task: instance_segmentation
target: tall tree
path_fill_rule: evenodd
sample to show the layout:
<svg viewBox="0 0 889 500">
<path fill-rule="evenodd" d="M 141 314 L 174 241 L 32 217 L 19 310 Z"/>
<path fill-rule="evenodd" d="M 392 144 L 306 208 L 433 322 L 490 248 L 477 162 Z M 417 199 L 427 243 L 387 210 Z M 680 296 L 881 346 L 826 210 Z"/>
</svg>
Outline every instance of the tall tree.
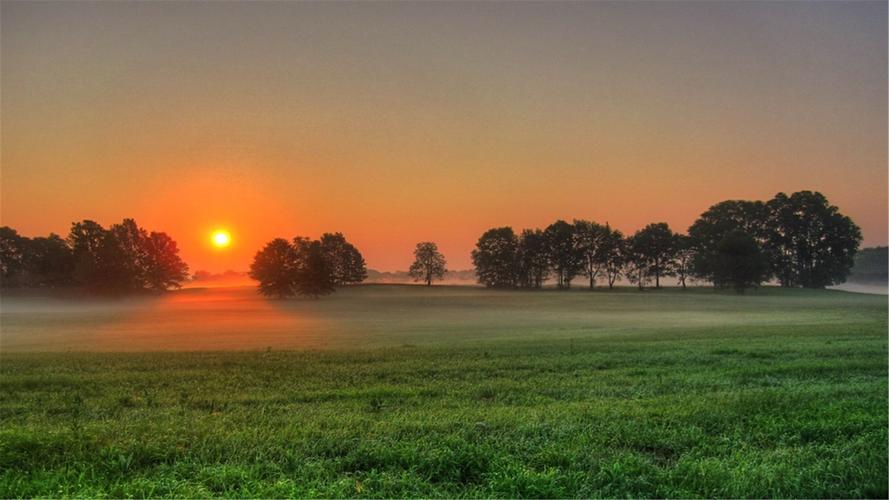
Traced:
<svg viewBox="0 0 889 500">
<path fill-rule="evenodd" d="M 718 244 L 712 279 L 714 284 L 718 287 L 732 287 L 741 294 L 747 288 L 758 286 L 767 277 L 768 267 L 768 262 L 755 238 L 742 230 L 733 230 L 728 232 Z"/>
<path fill-rule="evenodd" d="M 674 251 L 673 260 L 670 266 L 670 270 L 669 275 L 676 277 L 683 289 L 687 288 L 687 282 L 690 278 L 692 271 L 692 262 L 694 254 L 694 250 L 691 238 L 685 235 L 679 234 L 674 234 Z"/>
<path fill-rule="evenodd" d="M 121 223 L 112 225 L 107 232 L 105 240 L 106 245 L 116 244 L 116 249 L 105 248 L 106 262 L 100 261 L 100 265 L 109 265 L 108 271 L 115 276 L 114 287 L 126 292 L 145 289 L 147 285 L 145 273 L 146 261 L 145 241 L 148 234 L 132 219 L 126 218 Z"/>
<path fill-rule="evenodd" d="M 179 256 L 179 250 L 175 241 L 164 232 L 152 232 L 143 240 L 144 262 L 144 276 L 147 286 L 151 289 L 157 291 L 164 291 L 170 288 L 180 288 L 182 282 L 188 278 L 188 267 Z"/>
<path fill-rule="evenodd" d="M 347 241 L 341 232 L 335 233 L 324 233 L 320 239 L 321 247 L 327 260 L 334 283 L 339 286 L 361 283 L 367 278 L 367 272 L 365 260 L 357 248 Z"/>
<path fill-rule="evenodd" d="M 582 220 L 574 220 L 575 242 L 582 259 L 583 269 L 583 274 L 589 279 L 589 288 L 593 289 L 595 285 L 596 279 L 602 271 L 605 260 L 602 254 L 604 249 L 603 242 L 608 236 L 609 229 L 604 226 L 594 222 Z"/>
<path fill-rule="evenodd" d="M 517 280 L 517 257 L 518 239 L 510 226 L 487 230 L 479 239 L 471 255 L 479 283 L 492 288 L 504 288 L 515 287 Z"/>
<path fill-rule="evenodd" d="M 409 274 L 416 281 L 424 281 L 427 286 L 431 286 L 433 279 L 442 279 L 446 271 L 446 262 L 445 258 L 438 250 L 437 245 L 433 242 L 419 242 L 414 251 L 415 261 L 410 265 Z"/>
<path fill-rule="evenodd" d="M 854 258 L 862 238 L 860 229 L 850 218 L 841 214 L 836 206 L 830 205 L 826 197 L 819 192 L 801 191 L 789 195 L 780 192 L 767 204 L 770 210 L 768 225 L 768 242 L 766 247 L 772 259 L 772 270 L 783 286 L 800 286 L 810 288 L 819 288 L 844 282 L 854 264 Z"/>
<path fill-rule="evenodd" d="M 298 256 L 295 277 L 295 289 L 298 294 L 315 298 L 332 293 L 335 289 L 335 279 L 325 249 L 320 241 L 314 240 L 304 244 L 297 250 Z"/>
<path fill-rule="evenodd" d="M 605 274 L 609 289 L 613 289 L 615 283 L 622 275 L 625 264 L 627 251 L 626 241 L 622 233 L 618 230 L 612 230 L 608 224 L 606 224 L 601 243 L 601 247 L 599 257 L 602 270 Z"/>
<path fill-rule="evenodd" d="M 293 296 L 296 290 L 297 256 L 295 250 L 287 240 L 277 238 L 266 244 L 264 248 L 257 252 L 251 265 L 249 276 L 259 282 L 259 291 L 262 295 L 283 298 Z"/>
<path fill-rule="evenodd" d="M 581 271 L 583 263 L 582 255 L 575 243 L 575 235 L 574 226 L 562 220 L 558 220 L 546 228 L 544 232 L 547 241 L 549 252 L 549 260 L 557 280 L 557 287 L 566 289 L 570 287 L 571 281 Z"/>
<path fill-rule="evenodd" d="M 651 271 L 653 261 L 650 254 L 649 243 L 645 235 L 640 231 L 624 240 L 624 255 L 625 271 L 627 279 L 632 283 L 637 285 L 639 290 L 643 290 L 645 285 L 650 281 Z"/>
<path fill-rule="evenodd" d="M 67 239 L 68 244 L 72 249 L 75 263 L 74 276 L 75 282 L 90 289 L 96 289 L 101 288 L 100 280 L 99 259 L 100 250 L 103 246 L 106 236 L 106 230 L 99 224 L 91 220 L 85 220 L 73 223 Z"/>
<path fill-rule="evenodd" d="M 638 254 L 637 259 L 645 262 L 648 274 L 654 278 L 656 288 L 660 288 L 660 277 L 669 274 L 675 250 L 675 242 L 674 234 L 666 223 L 653 223 L 635 233 L 632 239 L 634 253 Z"/>
<path fill-rule="evenodd" d="M 516 254 L 517 280 L 520 287 L 541 289 L 548 275 L 550 265 L 546 237 L 540 229 L 524 229 L 519 239 Z"/>
<path fill-rule="evenodd" d="M 74 267 L 74 259 L 71 250 L 63 239 L 55 234 L 51 234 L 47 237 L 36 237 L 26 241 L 24 256 L 24 268 L 27 280 L 26 284 L 30 286 L 47 286 L 52 287 L 70 285 L 72 280 L 72 274 Z"/>
<path fill-rule="evenodd" d="M 27 238 L 20 236 L 16 230 L 7 226 L 4 226 L 0 228 L 0 286 L 5 287 L 15 286 L 20 284 L 19 280 L 24 271 L 24 264 L 26 249 Z"/>
<path fill-rule="evenodd" d="M 720 258 L 718 248 L 724 238 L 732 231 L 741 231 L 749 235 L 761 249 L 766 243 L 769 237 L 767 226 L 769 215 L 769 209 L 765 204 L 759 201 L 731 200 L 718 203 L 712 206 L 699 217 L 689 229 L 688 234 L 693 239 L 695 252 L 692 263 L 695 275 L 702 279 L 714 282 L 714 277 Z"/>
</svg>

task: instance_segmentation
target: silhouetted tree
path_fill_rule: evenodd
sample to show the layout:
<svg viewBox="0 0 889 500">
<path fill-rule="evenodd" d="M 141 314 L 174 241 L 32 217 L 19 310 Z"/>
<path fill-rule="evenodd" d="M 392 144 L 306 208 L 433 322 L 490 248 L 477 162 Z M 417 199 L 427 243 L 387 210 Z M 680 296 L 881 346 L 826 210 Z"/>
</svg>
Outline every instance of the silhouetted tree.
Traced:
<svg viewBox="0 0 889 500">
<path fill-rule="evenodd" d="M 16 230 L 7 226 L 0 227 L 0 286 L 4 287 L 20 286 L 19 280 L 24 272 L 25 246 L 28 238 L 20 236 Z"/>
<path fill-rule="evenodd" d="M 518 240 L 511 227 L 502 227 L 488 230 L 477 241 L 476 247 L 471 254 L 478 282 L 492 288 L 504 288 L 515 287 L 517 280 L 517 258 Z"/>
<path fill-rule="evenodd" d="M 446 261 L 444 256 L 439 252 L 436 244 L 432 242 L 423 242 L 418 243 L 414 251 L 415 261 L 410 265 L 409 274 L 416 281 L 424 281 L 428 287 L 432 284 L 433 279 L 442 279 L 446 271 Z"/>
<path fill-rule="evenodd" d="M 645 235 L 640 230 L 632 236 L 627 238 L 624 243 L 624 252 L 623 259 L 625 267 L 625 275 L 630 282 L 637 285 L 639 290 L 643 290 L 645 285 L 650 282 L 651 270 L 653 263 L 650 253 L 649 244 Z"/>
<path fill-rule="evenodd" d="M 851 219 L 841 214 L 836 206 L 831 206 L 825 196 L 818 192 L 800 191 L 789 196 L 780 192 L 767 204 L 770 211 L 768 223 L 768 241 L 766 248 L 770 255 L 773 272 L 784 287 L 799 286 L 810 288 L 819 288 L 844 282 L 849 274 L 854 263 L 854 258 L 862 238 L 860 230 Z"/>
<path fill-rule="evenodd" d="M 768 240 L 767 220 L 769 219 L 769 209 L 765 204 L 759 201 L 731 200 L 718 203 L 712 206 L 697 219 L 689 229 L 688 234 L 692 239 L 695 251 L 692 263 L 694 274 L 698 277 L 715 283 L 714 276 L 721 259 L 718 248 L 725 237 L 732 231 L 741 231 L 749 235 L 758 246 L 762 249 Z"/>
<path fill-rule="evenodd" d="M 295 289 L 298 294 L 315 298 L 332 293 L 335 289 L 335 281 L 327 255 L 321 241 L 315 240 L 306 242 L 300 242 L 296 247 L 297 261 L 295 280 Z"/>
<path fill-rule="evenodd" d="M 583 262 L 582 255 L 575 243 L 574 232 L 574 226 L 562 220 L 558 220 L 546 228 L 544 232 L 549 252 L 549 260 L 557 280 L 557 287 L 566 289 L 570 288 L 571 280 L 582 270 Z"/>
<path fill-rule="evenodd" d="M 70 285 L 72 281 L 72 274 L 74 267 L 74 260 L 72 252 L 64 240 L 56 234 L 51 234 L 47 237 L 36 237 L 25 241 L 24 250 L 24 262 L 25 285 L 37 287 L 44 286 L 53 287 Z"/>
<path fill-rule="evenodd" d="M 68 245 L 72 248 L 75 264 L 73 275 L 74 282 L 94 290 L 100 288 L 98 263 L 100 249 L 103 245 L 106 234 L 106 230 L 96 222 L 89 220 L 73 223 L 67 239 Z"/>
<path fill-rule="evenodd" d="M 758 286 L 766 277 L 768 270 L 768 262 L 755 239 L 747 233 L 741 230 L 732 230 L 727 233 L 717 245 L 712 277 L 713 283 L 718 287 L 732 287 L 741 294 L 746 288 Z"/>
<path fill-rule="evenodd" d="M 675 241 L 674 234 L 666 223 L 653 223 L 636 232 L 632 239 L 633 253 L 639 256 L 635 259 L 641 262 L 644 261 L 649 275 L 654 277 L 655 287 L 660 288 L 660 277 L 669 274 L 675 250 Z M 638 281 L 641 287 L 642 281 Z"/>
<path fill-rule="evenodd" d="M 283 298 L 293 296 L 296 290 L 296 277 L 298 266 L 296 251 L 287 240 L 277 238 L 268 243 L 262 250 L 258 251 L 251 266 L 249 276 L 259 282 L 259 291 L 262 295 Z"/>
<path fill-rule="evenodd" d="M 121 223 L 112 225 L 107 232 L 104 245 L 116 245 L 115 249 L 105 247 L 99 262 L 101 273 L 105 275 L 107 284 L 111 284 L 114 291 L 129 292 L 147 288 L 146 272 L 146 258 L 145 241 L 148 234 L 132 219 L 124 219 Z"/>
<path fill-rule="evenodd" d="M 329 267 L 335 285 L 347 285 L 360 283 L 367 278 L 367 271 L 365 261 L 358 249 L 348 242 L 342 234 L 338 233 L 324 233 L 320 240 L 321 246 Z"/>
<path fill-rule="evenodd" d="M 538 229 L 533 230 L 524 229 L 519 239 L 516 254 L 517 279 L 519 285 L 523 287 L 540 289 L 548 276 L 550 266 L 546 236 Z"/>
<path fill-rule="evenodd" d="M 156 291 L 162 291 L 172 288 L 180 288 L 182 282 L 188 278 L 188 267 L 178 255 L 179 250 L 176 242 L 165 233 L 161 232 L 152 232 L 143 240 L 144 260 L 144 277 L 148 287 Z"/>
<path fill-rule="evenodd" d="M 676 277 L 683 289 L 686 289 L 686 283 L 690 278 L 692 271 L 692 263 L 694 252 L 692 241 L 688 236 L 680 234 L 674 234 L 674 253 L 672 262 L 670 263 L 668 275 Z"/>
<path fill-rule="evenodd" d="M 605 274 L 609 289 L 613 289 L 615 283 L 622 275 L 626 260 L 627 255 L 626 241 L 619 230 L 612 230 L 608 224 L 606 224 L 601 243 L 601 250 L 599 256 L 602 270 Z"/>
<path fill-rule="evenodd" d="M 574 220 L 575 239 L 575 243 L 582 259 L 583 267 L 583 272 L 589 281 L 589 288 L 593 290 L 596 280 L 602 269 L 606 260 L 602 253 L 605 248 L 602 243 L 608 236 L 609 229 L 597 223 L 583 220 Z"/>
</svg>

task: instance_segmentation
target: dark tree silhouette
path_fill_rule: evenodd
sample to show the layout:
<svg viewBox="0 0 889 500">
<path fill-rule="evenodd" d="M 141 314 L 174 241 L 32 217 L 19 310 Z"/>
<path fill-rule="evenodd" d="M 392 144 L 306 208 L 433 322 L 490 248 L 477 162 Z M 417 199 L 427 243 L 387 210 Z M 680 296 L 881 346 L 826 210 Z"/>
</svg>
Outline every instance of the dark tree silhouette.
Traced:
<svg viewBox="0 0 889 500">
<path fill-rule="evenodd" d="M 728 233 L 738 230 L 748 234 L 761 249 L 768 240 L 766 225 L 769 215 L 769 209 L 765 204 L 759 201 L 730 200 L 718 203 L 712 206 L 697 219 L 689 229 L 688 233 L 694 243 L 695 252 L 692 263 L 695 276 L 715 283 L 715 275 L 720 258 L 718 248 L 722 241 Z M 764 279 L 768 278 L 767 274 Z"/>
<path fill-rule="evenodd" d="M 626 260 L 627 255 L 627 245 L 622 233 L 618 230 L 612 230 L 608 224 L 606 224 L 601 243 L 601 250 L 599 256 L 602 270 L 605 274 L 609 289 L 613 289 L 615 283 L 622 275 Z"/>
<path fill-rule="evenodd" d="M 119 294 L 138 292 L 148 289 L 161 290 L 179 286 L 187 277 L 187 267 L 179 257 L 176 243 L 165 233 L 148 233 L 132 219 L 126 219 L 106 230 L 96 222 L 88 220 L 73 223 L 68 237 L 64 239 L 55 234 L 30 239 L 19 236 L 12 228 L 0 228 L 0 250 L 3 254 L 3 286 L 59 287 L 64 286 L 76 286 L 92 292 Z"/>
<path fill-rule="evenodd" d="M 649 243 L 642 231 L 639 231 L 632 236 L 626 239 L 624 243 L 624 253 L 625 273 L 627 278 L 631 283 L 636 284 L 639 290 L 643 290 L 645 285 L 650 282 L 651 270 L 653 263 L 650 253 Z"/>
<path fill-rule="evenodd" d="M 321 246 L 328 264 L 334 284 L 338 286 L 362 283 L 367 277 L 367 271 L 365 261 L 358 249 L 348 242 L 342 234 L 338 233 L 324 233 L 320 240 Z"/>
<path fill-rule="evenodd" d="M 471 255 L 478 281 L 487 287 L 496 288 L 506 288 L 515 287 L 517 280 L 517 257 L 518 239 L 510 226 L 487 230 L 479 239 Z"/>
<path fill-rule="evenodd" d="M 107 266 L 108 275 L 115 288 L 122 292 L 128 292 L 145 289 L 148 285 L 145 274 L 147 257 L 145 246 L 147 234 L 133 219 L 124 219 L 121 223 L 112 225 L 107 232 L 105 244 L 110 245 L 116 245 L 116 249 L 105 249 L 108 251 L 102 254 L 107 260 L 100 259 L 100 267 Z"/>
<path fill-rule="evenodd" d="M 818 192 L 800 191 L 789 196 L 779 192 L 768 204 L 770 215 L 768 222 L 768 242 L 766 247 L 771 257 L 772 270 L 784 287 L 800 286 L 808 288 L 819 288 L 844 282 L 849 274 L 862 238 L 860 230 L 851 219 L 841 214 L 836 206 L 831 206 L 825 196 Z"/>
<path fill-rule="evenodd" d="M 519 286 L 540 289 L 548 276 L 550 266 L 546 239 L 542 231 L 538 229 L 533 230 L 525 229 L 520 236 L 516 252 L 517 279 Z"/>
<path fill-rule="evenodd" d="M 574 277 L 581 271 L 583 263 L 582 255 L 575 243 L 574 226 L 562 220 L 558 220 L 546 228 L 544 232 L 549 252 L 549 260 L 557 280 L 558 288 L 568 289 Z"/>
<path fill-rule="evenodd" d="M 99 252 L 105 239 L 106 231 L 102 226 L 92 220 L 85 220 L 72 224 L 67 241 L 72 250 L 74 256 L 75 266 L 73 274 L 74 281 L 78 284 L 94 290 L 100 288 L 99 279 Z"/>
<path fill-rule="evenodd" d="M 679 234 L 674 234 L 674 252 L 673 259 L 669 266 L 669 271 L 668 275 L 676 277 L 680 285 L 685 289 L 692 273 L 692 262 L 694 254 L 693 244 L 692 240 L 688 236 Z"/>
<path fill-rule="evenodd" d="M 666 223 L 653 223 L 636 232 L 632 239 L 633 254 L 638 254 L 636 260 L 645 263 L 647 273 L 654 278 L 655 288 L 660 288 L 660 277 L 669 274 L 675 251 L 675 239 L 674 234 Z M 640 289 L 643 281 L 639 281 Z"/>
<path fill-rule="evenodd" d="M 182 282 L 188 278 L 188 267 L 178 255 L 179 250 L 176 242 L 165 233 L 161 232 L 151 232 L 143 241 L 145 258 L 144 263 L 145 267 L 144 272 L 145 281 L 150 289 L 157 291 L 164 291 L 170 288 L 180 288 Z"/>
<path fill-rule="evenodd" d="M 575 243 L 582 259 L 583 269 L 583 274 L 589 279 L 589 288 L 593 290 L 597 278 L 601 272 L 606 260 L 602 254 L 605 249 L 603 243 L 607 236 L 608 229 L 606 227 L 594 222 L 582 220 L 574 220 L 575 239 Z"/>
<path fill-rule="evenodd" d="M 72 274 L 74 267 L 73 255 L 64 240 L 56 234 L 51 234 L 47 237 L 36 237 L 25 241 L 24 266 L 25 284 L 34 287 L 54 287 L 70 285 L 72 281 Z"/>
<path fill-rule="evenodd" d="M 261 250 L 257 252 L 251 265 L 249 276 L 259 282 L 259 291 L 262 295 L 283 298 L 293 296 L 296 290 L 295 276 L 297 272 L 297 258 L 296 251 L 287 240 L 279 238 L 271 241 Z"/>
<path fill-rule="evenodd" d="M 315 298 L 335 292 L 335 280 L 328 257 L 321 242 L 317 240 L 309 241 L 297 238 L 295 246 L 296 247 L 297 263 L 295 277 L 295 289 L 298 294 Z"/>
<path fill-rule="evenodd" d="M 747 233 L 741 230 L 733 230 L 728 232 L 718 244 L 712 278 L 714 284 L 718 287 L 731 287 L 740 293 L 748 288 L 757 286 L 764 280 L 768 270 L 768 262 L 755 239 Z"/>
<path fill-rule="evenodd" d="M 24 265 L 27 238 L 20 236 L 16 230 L 7 226 L 4 226 L 0 228 L 0 286 L 6 288 L 20 285 L 20 280 L 25 269 Z"/>
<path fill-rule="evenodd" d="M 427 286 L 431 286 L 433 279 L 442 279 L 446 271 L 446 261 L 444 256 L 439 252 L 436 244 L 432 242 L 423 242 L 418 243 L 414 251 L 415 261 L 410 265 L 409 274 L 416 281 L 424 281 Z"/>
</svg>

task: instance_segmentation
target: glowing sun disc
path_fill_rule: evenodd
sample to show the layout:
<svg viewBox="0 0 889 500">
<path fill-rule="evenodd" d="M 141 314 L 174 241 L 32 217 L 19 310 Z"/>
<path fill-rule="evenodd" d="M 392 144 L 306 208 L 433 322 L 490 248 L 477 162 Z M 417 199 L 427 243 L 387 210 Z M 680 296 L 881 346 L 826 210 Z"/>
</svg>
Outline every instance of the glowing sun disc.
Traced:
<svg viewBox="0 0 889 500">
<path fill-rule="evenodd" d="M 212 243 L 215 247 L 220 248 L 228 247 L 231 243 L 231 236 L 229 232 L 224 230 L 217 230 L 212 233 L 211 238 Z"/>
</svg>

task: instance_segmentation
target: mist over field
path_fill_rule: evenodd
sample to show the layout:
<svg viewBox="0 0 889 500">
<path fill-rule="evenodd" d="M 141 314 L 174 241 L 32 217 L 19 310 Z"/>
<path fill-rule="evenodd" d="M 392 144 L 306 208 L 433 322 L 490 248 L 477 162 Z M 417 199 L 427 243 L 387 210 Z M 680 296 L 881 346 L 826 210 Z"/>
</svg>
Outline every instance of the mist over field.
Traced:
<svg viewBox="0 0 889 500">
<path fill-rule="evenodd" d="M 156 296 L 143 296 L 114 299 L 55 297 L 31 293 L 5 293 L 0 311 L 3 330 L 0 347 L 4 352 L 33 351 L 147 351 L 291 349 L 304 350 L 391 347 L 405 343 L 418 344 L 483 342 L 539 336 L 541 331 L 554 338 L 649 334 L 661 330 L 719 326 L 729 328 L 745 325 L 790 325 L 814 321 L 832 321 L 833 308 L 850 301 L 879 304 L 887 300 L 883 297 L 859 297 L 843 292 L 780 291 L 768 288 L 742 296 L 705 288 L 688 290 L 668 289 L 639 294 L 629 289 L 560 292 L 551 290 L 538 295 L 520 291 L 505 292 L 474 287 L 425 287 L 421 285 L 369 285 L 343 288 L 325 299 L 274 300 L 261 297 L 253 287 L 218 287 L 186 289 Z"/>
</svg>

